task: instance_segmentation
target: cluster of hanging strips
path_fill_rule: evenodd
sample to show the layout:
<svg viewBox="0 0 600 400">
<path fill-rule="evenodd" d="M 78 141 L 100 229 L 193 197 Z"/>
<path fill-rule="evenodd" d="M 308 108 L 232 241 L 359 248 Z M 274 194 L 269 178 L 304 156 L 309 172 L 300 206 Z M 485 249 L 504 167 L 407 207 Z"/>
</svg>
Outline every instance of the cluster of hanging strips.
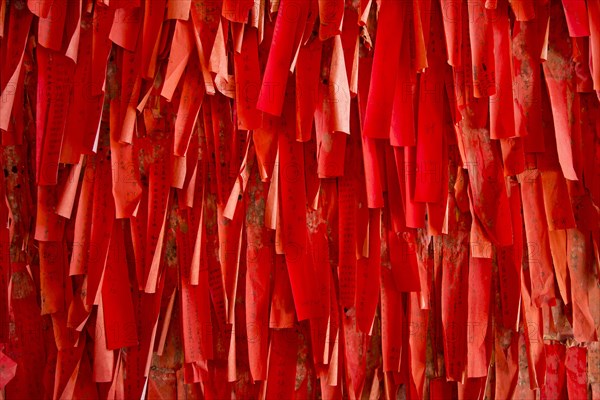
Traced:
<svg viewBox="0 0 600 400">
<path fill-rule="evenodd" d="M 600 0 L 5 0 L 0 3 L 0 381 L 0 398 L 13 399 L 468 399 L 600 399 L 600 217 Z"/>
</svg>

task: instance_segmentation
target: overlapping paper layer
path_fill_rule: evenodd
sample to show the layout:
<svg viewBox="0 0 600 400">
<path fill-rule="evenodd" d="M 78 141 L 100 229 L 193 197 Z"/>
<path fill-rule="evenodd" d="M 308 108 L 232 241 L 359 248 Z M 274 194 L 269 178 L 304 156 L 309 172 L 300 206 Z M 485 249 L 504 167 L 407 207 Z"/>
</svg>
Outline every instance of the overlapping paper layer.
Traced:
<svg viewBox="0 0 600 400">
<path fill-rule="evenodd" d="M 600 399 L 600 0 L 5 0 L 0 3 L 0 343 L 0 387 L 7 399 L 397 399 Z"/>
</svg>

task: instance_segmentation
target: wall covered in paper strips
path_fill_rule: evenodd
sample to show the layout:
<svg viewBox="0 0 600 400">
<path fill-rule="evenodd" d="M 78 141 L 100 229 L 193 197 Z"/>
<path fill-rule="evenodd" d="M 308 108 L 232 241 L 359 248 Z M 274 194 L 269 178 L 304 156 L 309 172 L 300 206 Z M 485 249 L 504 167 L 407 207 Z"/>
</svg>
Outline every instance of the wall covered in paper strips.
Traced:
<svg viewBox="0 0 600 400">
<path fill-rule="evenodd" d="M 600 249 L 600 0 L 3 0 L 0 4 L 0 374 L 1 395 L 7 399 L 445 399 L 600 399 Z"/>
</svg>

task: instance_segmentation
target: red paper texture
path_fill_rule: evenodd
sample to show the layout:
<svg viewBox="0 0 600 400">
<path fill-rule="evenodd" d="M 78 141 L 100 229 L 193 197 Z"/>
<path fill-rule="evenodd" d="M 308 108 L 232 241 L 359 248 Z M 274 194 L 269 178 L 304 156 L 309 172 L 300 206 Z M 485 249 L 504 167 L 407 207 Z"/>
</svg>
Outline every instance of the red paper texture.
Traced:
<svg viewBox="0 0 600 400">
<path fill-rule="evenodd" d="M 600 0 L 9 0 L 0 4 L 0 399 L 491 399 L 600 399 Z"/>
</svg>

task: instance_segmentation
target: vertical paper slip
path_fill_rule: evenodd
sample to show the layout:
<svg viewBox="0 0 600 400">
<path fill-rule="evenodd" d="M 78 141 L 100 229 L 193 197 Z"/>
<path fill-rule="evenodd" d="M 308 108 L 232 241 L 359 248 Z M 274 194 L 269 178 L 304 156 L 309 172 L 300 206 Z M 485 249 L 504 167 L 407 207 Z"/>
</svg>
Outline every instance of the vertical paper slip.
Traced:
<svg viewBox="0 0 600 400">
<path fill-rule="evenodd" d="M 273 330 L 269 354 L 269 371 L 266 383 L 267 386 L 266 399 L 280 399 L 289 398 L 293 395 L 295 386 L 297 347 L 298 333 L 293 329 L 284 329 L 280 330 Z"/>
<path fill-rule="evenodd" d="M 391 116 L 389 130 L 384 126 L 377 127 L 385 132 L 389 132 L 390 145 L 395 146 L 414 146 L 416 142 L 416 127 L 415 111 L 418 104 L 417 97 L 417 76 L 410 63 L 404 62 L 398 62 L 396 66 L 396 73 L 395 84 L 388 89 L 387 92 L 393 92 Z M 399 60 L 407 59 L 411 57 L 411 50 L 409 42 L 407 38 L 401 46 Z M 368 120 L 369 105 L 367 106 L 367 113 L 363 128 L 363 135 L 369 132 Z M 409 36 L 410 28 L 409 24 L 404 24 L 403 32 L 398 32 L 403 37 Z M 388 105 L 384 102 L 376 107 L 377 112 L 382 112 Z M 393 68 L 386 63 L 386 68 Z M 371 101 L 371 97 L 369 97 L 369 104 Z M 373 66 L 375 69 L 375 59 Z M 427 83 L 423 81 L 423 86 Z M 374 69 L 372 74 L 376 73 Z M 385 139 L 386 137 L 378 136 Z"/>
<path fill-rule="evenodd" d="M 126 259 L 123 225 L 123 221 L 118 221 L 113 224 L 113 229 L 108 253 L 107 264 L 102 284 L 102 303 L 104 311 L 104 315 L 107 349 L 111 350 L 138 345 L 137 328 L 135 319 Z"/>
<path fill-rule="evenodd" d="M 245 285 L 246 289 L 245 298 L 246 329 L 247 333 L 249 366 L 253 380 L 266 380 L 267 371 L 269 312 L 270 299 L 269 295 L 271 283 L 271 275 L 276 275 L 273 235 L 265 226 L 264 218 L 267 196 L 267 185 L 261 181 L 256 167 L 248 181 L 248 194 L 245 199 L 245 226 L 247 241 L 246 254 L 240 255 L 246 259 L 247 270 L 245 277 Z M 276 299 L 275 287 L 270 297 Z M 271 306 L 271 313 L 275 308 Z"/>
<path fill-rule="evenodd" d="M 186 156 L 188 150 L 190 146 L 191 137 L 193 133 L 205 95 L 204 94 L 204 88 L 201 84 L 201 77 L 197 60 L 193 58 L 189 61 L 189 65 L 185 74 L 180 101 L 174 128 L 174 154 L 178 156 Z"/>
<path fill-rule="evenodd" d="M 6 41 L 3 57 L 4 64 L 1 69 L 2 75 L 0 82 L 0 91 L 3 104 L 0 110 L 0 129 L 7 131 L 9 125 L 11 113 L 17 94 L 24 89 L 18 82 L 20 73 L 23 63 L 23 58 L 27 42 L 27 36 L 31 27 L 32 15 L 26 8 L 20 9 L 14 5 L 10 9 L 10 14 L 4 35 L 3 41 Z M 16 107 L 22 107 L 18 103 Z"/>
<path fill-rule="evenodd" d="M 373 209 L 369 211 L 368 242 L 369 253 L 368 258 L 362 258 L 357 261 L 356 294 L 355 305 L 356 309 L 357 327 L 364 333 L 368 334 L 371 330 L 376 309 L 380 290 L 381 259 L 380 248 L 381 244 L 380 237 L 380 209 Z"/>
<path fill-rule="evenodd" d="M 42 105 L 38 104 L 38 108 L 43 107 L 37 121 L 37 136 L 40 154 L 38 168 L 38 185 L 53 185 L 57 183 L 59 161 L 68 113 L 68 107 L 72 94 L 74 64 L 70 59 L 58 53 L 38 46 L 37 51 L 37 57 L 45 60 L 39 63 L 44 67 L 38 71 L 39 79 L 43 84 L 37 87 Z M 46 118 L 43 124 L 41 118 Z"/>
<path fill-rule="evenodd" d="M 158 161 L 150 165 L 148 205 L 148 217 L 146 239 L 146 252 L 145 256 L 147 276 L 145 287 L 146 293 L 155 293 L 161 272 L 161 265 L 163 265 L 163 254 L 165 230 L 167 222 L 168 208 L 170 201 L 170 194 L 168 158 L 163 156 L 169 153 L 165 151 Z"/>
<path fill-rule="evenodd" d="M 87 267 L 87 291 L 86 304 L 91 305 L 95 303 L 97 291 L 100 287 L 101 279 L 104 274 L 115 216 L 115 208 L 111 188 L 111 176 L 110 161 L 106 159 L 108 154 L 108 148 L 105 146 L 99 154 L 94 181 L 92 214 L 91 219 L 91 229 L 89 247 L 89 255 Z"/>
<path fill-rule="evenodd" d="M 401 293 L 396 290 L 391 273 L 390 269 L 382 265 L 381 272 L 381 322 L 382 350 L 383 368 L 384 372 L 392 372 L 397 371 L 402 351 L 406 351 L 402 346 L 402 337 L 405 333 L 404 328 L 405 325 L 404 306 Z"/>
<path fill-rule="evenodd" d="M 142 57 L 141 61 L 142 75 L 145 78 L 152 78 L 156 71 L 156 62 L 158 42 L 162 28 L 162 23 L 166 10 L 166 0 L 145 0 L 144 9 L 144 18 L 142 28 L 142 43 L 141 41 Z"/>
<path fill-rule="evenodd" d="M 173 97 L 174 93 L 185 70 L 189 60 L 193 55 L 192 49 L 194 45 L 192 27 L 191 22 L 187 22 L 179 20 L 175 24 L 175 30 L 173 36 L 173 41 L 168 64 L 164 83 L 162 88 L 161 95 L 167 99 L 167 101 L 171 101 Z"/>
<path fill-rule="evenodd" d="M 142 9 L 139 7 L 133 7 L 129 8 L 117 8 L 114 13 L 113 22 L 109 33 L 109 37 L 111 41 L 129 51 L 135 51 L 138 43 L 138 36 L 142 22 Z"/>
<path fill-rule="evenodd" d="M 256 129 L 262 127 L 262 113 L 256 108 L 256 104 L 260 88 L 260 68 L 258 56 L 258 34 L 256 29 L 247 27 L 243 35 L 243 39 L 241 51 L 234 53 L 234 68 L 236 80 L 235 90 L 236 89 L 235 97 L 237 116 L 237 128 L 245 130 Z"/>
<path fill-rule="evenodd" d="M 443 266 L 441 302 L 442 322 L 444 329 L 444 342 L 446 378 L 460 381 L 461 378 L 466 371 L 467 355 L 467 319 L 468 301 L 467 297 L 468 283 L 468 265 L 469 261 L 468 250 L 468 232 L 460 231 L 444 239 L 443 244 Z"/>
<path fill-rule="evenodd" d="M 295 2 L 291 0 L 282 0 L 278 12 L 270 50 L 257 103 L 257 108 L 270 114 L 278 116 L 282 113 L 290 66 L 300 41 L 308 11 L 309 2 Z"/>
<path fill-rule="evenodd" d="M 354 300 L 356 284 L 357 265 L 356 254 L 356 213 L 355 208 L 357 203 L 355 192 L 357 183 L 354 178 L 350 175 L 350 166 L 349 161 L 346 161 L 347 170 L 348 172 L 345 176 L 338 178 L 338 201 L 339 207 L 338 222 L 339 242 L 338 246 L 339 250 L 338 260 L 339 260 L 338 272 L 340 301 L 343 306 L 349 308 L 354 305 Z"/>
<path fill-rule="evenodd" d="M 389 0 L 381 2 L 380 16 L 377 27 L 377 35 L 380 39 L 376 42 L 371 75 L 371 79 L 366 106 L 366 112 L 363 127 L 363 136 L 371 138 L 389 138 L 394 92 L 388 89 L 397 85 L 397 67 L 400 63 L 401 47 L 408 45 L 408 37 L 404 36 L 404 26 L 408 7 L 406 2 Z"/>
</svg>

